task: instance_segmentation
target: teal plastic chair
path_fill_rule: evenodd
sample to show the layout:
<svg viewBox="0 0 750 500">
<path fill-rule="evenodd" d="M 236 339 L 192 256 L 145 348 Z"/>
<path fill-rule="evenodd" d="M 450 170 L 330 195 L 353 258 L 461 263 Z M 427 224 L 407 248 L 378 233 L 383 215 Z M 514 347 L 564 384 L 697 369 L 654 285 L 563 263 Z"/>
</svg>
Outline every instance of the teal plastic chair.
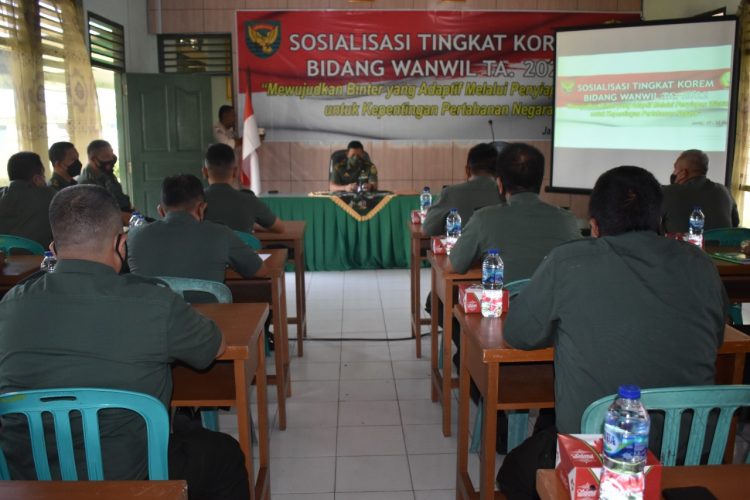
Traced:
<svg viewBox="0 0 750 500">
<path fill-rule="evenodd" d="M 167 452 L 169 436 L 169 420 L 167 410 L 159 400 L 149 395 L 129 391 L 94 388 L 69 388 L 36 390 L 8 393 L 0 396 L 0 415 L 15 414 L 24 414 L 28 420 L 33 458 L 38 480 L 52 480 L 46 448 L 42 414 L 51 414 L 53 418 L 57 452 L 62 480 L 70 481 L 78 480 L 70 421 L 70 412 L 80 412 L 82 424 L 88 480 L 104 480 L 99 431 L 98 412 L 104 409 L 126 409 L 137 413 L 145 420 L 148 443 L 148 471 L 150 480 L 168 480 L 168 465 Z M 5 480 L 11 479 L 5 458 L 0 450 L 0 479 Z"/>
<path fill-rule="evenodd" d="M 255 250 L 260 250 L 262 247 L 260 240 L 253 235 L 249 233 L 241 231 L 235 230 L 235 234 L 246 244 Z"/>
<path fill-rule="evenodd" d="M 522 411 L 507 411 L 509 421 L 508 436 L 508 451 L 510 451 L 512 442 L 514 447 L 522 442 L 527 432 L 528 412 Z M 481 446 L 483 417 L 483 400 L 480 399 L 474 425 L 470 446 L 470 450 L 473 454 L 479 452 Z M 521 279 L 503 285 L 504 290 L 510 294 L 511 299 L 518 295 L 530 281 L 530 279 Z M 442 366 L 442 348 L 439 352 L 439 366 Z"/>
<path fill-rule="evenodd" d="M 6 255 L 10 255 L 12 249 L 23 249 L 34 255 L 43 255 L 46 249 L 42 245 L 35 241 L 22 237 L 11 235 L 2 234 L 0 237 L 0 248 Z"/>
<path fill-rule="evenodd" d="M 700 465 L 709 413 L 713 410 L 720 410 L 708 459 L 708 465 L 721 465 L 733 416 L 739 407 L 750 406 L 750 385 L 725 385 L 723 386 L 704 386 L 646 389 L 641 391 L 641 399 L 647 410 L 664 411 L 665 417 L 660 460 L 664 466 L 674 466 L 676 462 L 681 420 L 681 414 L 692 409 L 693 415 L 684 465 Z M 616 395 L 609 395 L 590 404 L 583 414 L 581 424 L 581 432 L 585 434 L 601 432 L 607 410 L 614 400 Z"/>
<path fill-rule="evenodd" d="M 186 292 L 201 292 L 213 295 L 219 303 L 232 303 L 232 295 L 230 289 L 223 283 L 206 280 L 180 277 L 158 276 L 157 278 L 169 286 L 169 288 L 178 293 L 183 294 Z"/>
<path fill-rule="evenodd" d="M 718 246 L 735 247 L 739 247 L 741 242 L 744 240 L 750 240 L 750 228 L 739 227 L 735 228 L 723 228 L 708 230 L 704 231 L 704 243 L 708 244 L 711 243 Z"/>
</svg>

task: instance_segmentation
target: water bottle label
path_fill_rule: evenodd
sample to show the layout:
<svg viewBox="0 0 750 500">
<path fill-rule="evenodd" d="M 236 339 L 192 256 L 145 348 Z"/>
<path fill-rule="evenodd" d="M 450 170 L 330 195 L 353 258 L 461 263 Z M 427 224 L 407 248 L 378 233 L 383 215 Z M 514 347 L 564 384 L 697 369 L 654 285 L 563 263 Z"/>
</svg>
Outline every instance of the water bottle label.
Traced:
<svg viewBox="0 0 750 500">
<path fill-rule="evenodd" d="M 648 433 L 633 433 L 607 422 L 604 427 L 604 453 L 613 460 L 629 462 L 645 462 L 648 445 Z"/>
<path fill-rule="evenodd" d="M 483 267 L 482 272 L 482 284 L 486 286 L 494 286 L 499 289 L 501 288 L 504 282 L 504 270 L 501 268 L 497 268 L 493 270 L 487 267 Z"/>
</svg>

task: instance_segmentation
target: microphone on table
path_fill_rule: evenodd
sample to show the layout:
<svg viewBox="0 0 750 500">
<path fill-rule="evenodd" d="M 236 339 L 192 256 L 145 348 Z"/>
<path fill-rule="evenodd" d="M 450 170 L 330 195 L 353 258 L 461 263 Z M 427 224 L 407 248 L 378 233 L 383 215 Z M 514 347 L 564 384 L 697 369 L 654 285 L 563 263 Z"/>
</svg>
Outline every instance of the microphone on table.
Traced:
<svg viewBox="0 0 750 500">
<path fill-rule="evenodd" d="M 495 137 L 493 124 L 493 120 L 491 119 L 487 121 L 490 127 L 492 139 L 493 144 L 495 141 Z"/>
</svg>

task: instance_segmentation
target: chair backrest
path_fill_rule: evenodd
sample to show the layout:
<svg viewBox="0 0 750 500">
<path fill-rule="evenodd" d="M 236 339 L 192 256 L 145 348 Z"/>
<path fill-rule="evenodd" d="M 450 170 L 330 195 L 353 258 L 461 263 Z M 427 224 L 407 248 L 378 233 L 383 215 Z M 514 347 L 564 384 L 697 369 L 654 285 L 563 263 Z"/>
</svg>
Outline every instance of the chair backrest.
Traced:
<svg viewBox="0 0 750 500">
<path fill-rule="evenodd" d="M 45 251 L 45 248 L 37 242 L 29 239 L 17 236 L 2 234 L 0 237 L 0 250 L 4 251 L 6 255 L 10 255 L 12 249 L 24 249 L 34 255 L 43 255 Z"/>
<path fill-rule="evenodd" d="M 519 294 L 531 280 L 529 279 L 520 279 L 503 285 L 503 289 L 509 293 L 511 298 L 512 298 Z"/>
<path fill-rule="evenodd" d="M 750 228 L 737 227 L 739 228 L 724 228 L 708 230 L 704 231 L 704 243 L 709 244 L 713 243 L 719 246 L 738 247 L 743 240 L 750 240 Z"/>
<path fill-rule="evenodd" d="M 664 424 L 660 460 L 664 466 L 675 466 L 678 451 L 681 419 L 683 412 L 690 411 L 693 415 L 684 465 L 700 465 L 709 415 L 714 409 L 719 411 L 708 461 L 709 465 L 721 464 L 732 418 L 738 407 L 750 406 L 750 385 L 726 385 L 724 386 L 703 386 L 644 389 L 641 393 L 642 404 L 650 411 L 664 411 Z M 603 424 L 607 410 L 614 400 L 615 394 L 602 398 L 590 404 L 582 416 L 581 433 L 601 433 Z"/>
<path fill-rule="evenodd" d="M 235 234 L 246 244 L 252 248 L 258 250 L 262 248 L 261 242 L 258 238 L 251 234 L 243 231 L 235 230 Z"/>
<path fill-rule="evenodd" d="M 333 152 L 330 157 L 329 164 L 329 180 L 333 180 L 333 172 L 334 166 L 344 159 L 346 159 L 347 151 L 346 149 L 341 149 Z M 364 160 L 371 161 L 368 153 L 365 150 L 364 155 Z"/>
<path fill-rule="evenodd" d="M 70 421 L 70 412 L 80 412 L 82 424 L 88 480 L 104 480 L 99 429 L 98 412 L 104 409 L 126 409 L 137 413 L 145 420 L 148 443 L 148 464 L 149 478 L 153 480 L 168 480 L 167 450 L 169 437 L 169 420 L 166 408 L 159 400 L 149 395 L 129 391 L 94 388 L 68 388 L 36 390 L 8 393 L 0 396 L 0 415 L 13 414 L 23 414 L 27 418 L 36 473 L 39 480 L 52 480 L 47 454 L 42 414 L 51 414 L 53 418 L 57 452 L 62 480 L 78 480 Z M 5 458 L 0 450 L 0 479 L 5 480 L 11 479 Z"/>
<path fill-rule="evenodd" d="M 220 303 L 232 303 L 232 297 L 231 290 L 223 283 L 200 279 L 179 277 L 158 276 L 157 278 L 169 286 L 169 288 L 176 292 L 184 295 L 187 292 L 200 292 L 210 294 Z"/>
</svg>

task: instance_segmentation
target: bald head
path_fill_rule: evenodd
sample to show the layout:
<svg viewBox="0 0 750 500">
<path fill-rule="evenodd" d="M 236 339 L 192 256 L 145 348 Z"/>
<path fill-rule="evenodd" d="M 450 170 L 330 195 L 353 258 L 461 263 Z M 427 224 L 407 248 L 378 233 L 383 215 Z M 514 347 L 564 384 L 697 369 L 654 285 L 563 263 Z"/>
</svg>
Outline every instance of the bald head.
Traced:
<svg viewBox="0 0 750 500">
<path fill-rule="evenodd" d="M 54 197 L 49 208 L 49 216 L 56 252 L 63 255 L 111 252 L 113 248 L 113 241 L 122 230 L 122 222 L 119 207 L 114 197 L 104 188 L 93 185 L 77 185 L 59 191 Z"/>
</svg>

